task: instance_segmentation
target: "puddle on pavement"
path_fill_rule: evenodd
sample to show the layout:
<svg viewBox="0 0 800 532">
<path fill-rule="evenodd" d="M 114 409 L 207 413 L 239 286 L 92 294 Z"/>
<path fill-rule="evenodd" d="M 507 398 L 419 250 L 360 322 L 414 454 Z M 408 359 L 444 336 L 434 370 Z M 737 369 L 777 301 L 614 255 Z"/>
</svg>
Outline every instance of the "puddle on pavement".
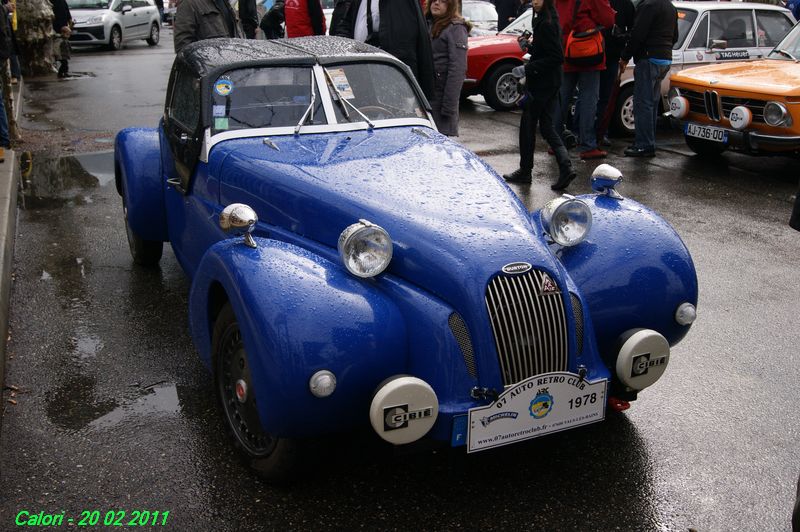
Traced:
<svg viewBox="0 0 800 532">
<path fill-rule="evenodd" d="M 174 383 L 160 383 L 140 389 L 140 396 L 120 404 L 113 400 L 101 400 L 95 395 L 96 379 L 90 376 L 76 375 L 68 379 L 64 384 L 52 391 L 45 394 L 46 410 L 48 419 L 59 427 L 69 430 L 81 430 L 85 428 L 100 430 L 111 428 L 123 422 L 130 423 L 137 417 L 170 416 L 179 414 L 181 410 L 177 388 Z"/>
<path fill-rule="evenodd" d="M 92 204 L 92 190 L 110 184 L 114 178 L 113 151 L 106 151 L 65 157 L 49 157 L 45 155 L 34 155 L 29 152 L 21 153 L 20 162 L 21 177 L 20 184 L 19 205 L 22 210 L 48 209 L 56 209 L 67 206 Z"/>
</svg>

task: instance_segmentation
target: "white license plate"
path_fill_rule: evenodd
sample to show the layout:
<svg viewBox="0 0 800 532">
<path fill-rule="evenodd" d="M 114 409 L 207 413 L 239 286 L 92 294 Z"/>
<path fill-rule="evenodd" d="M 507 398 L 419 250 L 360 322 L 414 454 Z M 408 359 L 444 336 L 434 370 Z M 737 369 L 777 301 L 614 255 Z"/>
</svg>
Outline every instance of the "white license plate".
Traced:
<svg viewBox="0 0 800 532">
<path fill-rule="evenodd" d="M 687 136 L 689 136 L 716 142 L 727 143 L 728 139 L 728 131 L 724 129 L 710 126 L 705 126 L 692 123 L 687 123 L 685 132 Z"/>
<path fill-rule="evenodd" d="M 468 428 L 468 453 L 505 445 L 603 420 L 605 416 L 607 379 L 590 382 L 583 380 L 577 375 L 569 372 L 555 372 L 531 377 L 507 389 L 490 405 L 469 409 Z"/>
</svg>

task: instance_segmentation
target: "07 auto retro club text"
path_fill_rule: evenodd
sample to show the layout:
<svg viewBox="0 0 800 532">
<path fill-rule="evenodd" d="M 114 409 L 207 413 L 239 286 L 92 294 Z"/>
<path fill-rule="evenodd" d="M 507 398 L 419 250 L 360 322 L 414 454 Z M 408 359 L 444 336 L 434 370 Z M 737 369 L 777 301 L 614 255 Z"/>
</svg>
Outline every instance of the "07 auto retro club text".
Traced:
<svg viewBox="0 0 800 532">
<path fill-rule="evenodd" d="M 585 390 L 586 382 L 579 377 L 568 377 L 555 375 L 538 378 L 534 381 L 529 381 L 521 384 L 512 389 L 510 393 L 505 395 L 497 400 L 494 405 L 497 408 L 501 408 L 506 405 L 508 399 L 512 399 L 521 393 L 532 388 L 555 383 L 565 383 L 574 386 L 580 390 Z"/>
</svg>

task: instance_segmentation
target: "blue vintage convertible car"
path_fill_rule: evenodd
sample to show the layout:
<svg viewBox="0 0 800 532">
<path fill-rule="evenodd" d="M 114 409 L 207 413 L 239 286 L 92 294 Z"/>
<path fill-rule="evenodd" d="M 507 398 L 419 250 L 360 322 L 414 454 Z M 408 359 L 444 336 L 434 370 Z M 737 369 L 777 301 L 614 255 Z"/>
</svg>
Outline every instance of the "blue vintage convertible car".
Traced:
<svg viewBox="0 0 800 532">
<path fill-rule="evenodd" d="M 136 264 L 157 266 L 166 241 L 192 281 L 189 310 L 192 337 L 202 359 L 212 371 L 227 429 L 252 467 L 271 479 L 289 474 L 299 440 L 370 425 L 381 438 L 398 446 L 427 438 L 478 451 L 603 420 L 607 407 L 622 410 L 665 372 L 672 347 L 686 335 L 695 317 L 698 290 L 694 264 L 681 238 L 658 214 L 616 192 L 620 172 L 605 164 L 597 168 L 591 182 L 596 195 L 562 196 L 531 214 L 497 174 L 476 155 L 436 131 L 427 102 L 406 65 L 370 46 L 333 36 L 273 41 L 208 40 L 189 45 L 176 56 L 169 83 L 163 118 L 156 129 L 125 129 L 117 135 L 115 149 L 116 184 L 122 197 L 131 253 Z"/>
</svg>

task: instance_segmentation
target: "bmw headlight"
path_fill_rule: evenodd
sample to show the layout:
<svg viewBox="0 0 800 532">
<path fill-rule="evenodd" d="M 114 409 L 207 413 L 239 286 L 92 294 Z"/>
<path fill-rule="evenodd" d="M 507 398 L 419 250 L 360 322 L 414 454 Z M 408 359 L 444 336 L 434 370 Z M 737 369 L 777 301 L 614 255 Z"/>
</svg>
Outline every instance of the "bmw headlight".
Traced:
<svg viewBox="0 0 800 532">
<path fill-rule="evenodd" d="M 359 220 L 359 222 L 349 226 L 341 234 L 338 241 L 338 249 L 344 265 L 350 273 L 359 277 L 366 278 L 375 276 L 383 272 L 391 261 L 393 249 L 392 242 L 387 232 L 382 228 L 366 220 Z"/>
<path fill-rule="evenodd" d="M 103 22 L 104 17 L 103 15 L 99 15 L 91 18 L 86 22 L 89 24 L 98 24 Z"/>
<path fill-rule="evenodd" d="M 592 215 L 589 206 L 584 202 L 573 197 L 566 195 L 552 200 L 545 205 L 541 213 L 541 219 L 545 230 L 555 242 L 563 246 L 573 246 L 578 244 L 586 238 L 592 226 Z"/>
<path fill-rule="evenodd" d="M 763 113 L 764 119 L 767 124 L 771 126 L 788 126 L 792 125 L 791 114 L 790 116 L 785 105 L 779 102 L 771 101 L 766 103 Z"/>
</svg>

